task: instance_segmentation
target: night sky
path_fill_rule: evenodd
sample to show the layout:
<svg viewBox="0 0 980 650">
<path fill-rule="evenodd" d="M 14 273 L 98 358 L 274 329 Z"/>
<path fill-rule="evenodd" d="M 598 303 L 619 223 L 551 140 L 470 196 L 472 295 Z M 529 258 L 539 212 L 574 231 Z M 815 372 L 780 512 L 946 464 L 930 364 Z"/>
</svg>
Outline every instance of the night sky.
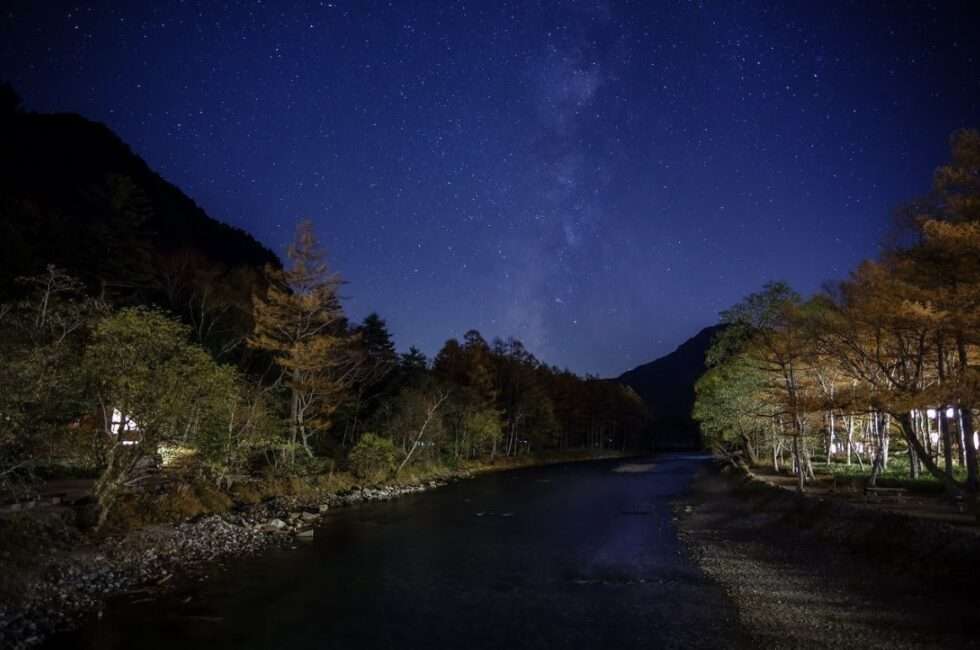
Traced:
<svg viewBox="0 0 980 650">
<path fill-rule="evenodd" d="M 376 310 L 387 319 L 401 350 L 414 343 L 432 355 L 445 339 L 475 327 L 487 337 L 516 335 L 541 359 L 582 372 L 612 375 L 668 352 L 736 301 L 769 280 L 784 279 L 806 294 L 877 253 L 895 204 L 927 190 L 933 169 L 947 157 L 947 137 L 955 128 L 980 125 L 980 77 L 976 3 L 555 2 L 231 2 L 60 3 L 27 1 L 5 2 L 0 25 L 0 77 L 13 83 L 30 110 L 77 112 L 110 126 L 164 177 L 178 185 L 216 218 L 243 228 L 282 255 L 298 218 L 313 218 L 333 266 L 348 280 L 346 306 L 354 319 Z"/>
</svg>

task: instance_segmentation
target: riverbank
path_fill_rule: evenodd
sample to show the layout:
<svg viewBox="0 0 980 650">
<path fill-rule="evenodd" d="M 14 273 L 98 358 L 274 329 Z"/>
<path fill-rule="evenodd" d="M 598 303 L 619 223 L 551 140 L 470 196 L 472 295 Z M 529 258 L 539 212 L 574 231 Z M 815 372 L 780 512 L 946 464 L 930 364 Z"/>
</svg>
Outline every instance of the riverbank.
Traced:
<svg viewBox="0 0 980 650">
<path fill-rule="evenodd" d="M 201 579 L 234 558 L 301 544 L 313 537 L 319 517 L 332 509 L 367 501 L 387 500 L 439 487 L 447 483 L 486 473 L 541 465 L 622 457 L 620 453 L 577 451 L 552 456 L 500 459 L 494 464 L 471 464 L 452 471 L 438 467 L 416 469 L 398 482 L 360 487 L 347 474 L 283 482 L 273 489 L 268 482 L 259 490 L 235 490 L 205 501 L 193 498 L 195 516 L 170 522 L 151 523 L 99 538 L 74 526 L 76 513 L 66 507 L 44 511 L 21 513 L 3 518 L 3 549 L 0 553 L 4 600 L 0 602 L 0 648 L 27 648 L 37 645 L 52 632 L 71 627 L 85 614 L 98 613 L 107 599 L 117 596 L 147 597 L 187 579 Z"/>
<path fill-rule="evenodd" d="M 980 538 L 974 528 L 958 528 L 817 497 L 801 496 L 731 468 L 703 470 L 693 483 L 690 492 L 675 503 L 679 531 L 690 553 L 705 573 L 723 587 L 738 609 L 739 622 L 757 647 L 784 648 L 879 648 L 980 647 L 975 591 L 980 559 Z"/>
</svg>

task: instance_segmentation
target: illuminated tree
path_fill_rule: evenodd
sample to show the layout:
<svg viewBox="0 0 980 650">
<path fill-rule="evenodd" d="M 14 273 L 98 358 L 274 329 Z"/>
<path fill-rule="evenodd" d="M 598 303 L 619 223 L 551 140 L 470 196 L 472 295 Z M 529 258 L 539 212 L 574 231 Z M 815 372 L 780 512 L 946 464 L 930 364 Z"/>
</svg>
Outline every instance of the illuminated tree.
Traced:
<svg viewBox="0 0 980 650">
<path fill-rule="evenodd" d="M 754 464 L 758 462 L 759 441 L 771 427 L 774 410 L 768 403 L 765 380 L 760 370 L 755 367 L 743 356 L 739 354 L 714 364 L 698 381 L 695 387 L 696 395 L 693 416 L 699 423 L 706 442 L 719 455 L 730 458 L 734 462 L 741 460 Z"/>
<path fill-rule="evenodd" d="M 189 327 L 160 312 L 142 308 L 128 308 L 106 318 L 96 326 L 92 342 L 86 349 L 83 367 L 100 416 L 102 434 L 112 441 L 105 468 L 96 485 L 96 495 L 99 501 L 101 526 L 121 494 L 138 486 L 153 475 L 161 445 L 176 445 L 196 448 L 232 424 L 231 411 L 239 399 L 237 373 L 231 366 L 218 366 L 205 350 L 189 342 Z"/>
<path fill-rule="evenodd" d="M 766 284 L 762 291 L 751 295 L 721 315 L 730 328 L 723 336 L 732 336 L 734 332 L 743 332 L 746 337 L 744 352 L 745 362 L 762 375 L 766 390 L 776 406 L 775 415 L 780 426 L 788 422 L 798 489 L 803 492 L 806 481 L 813 473 L 805 437 L 808 433 L 809 415 L 807 402 L 812 386 L 808 380 L 806 369 L 810 338 L 801 297 L 783 283 Z"/>
<path fill-rule="evenodd" d="M 329 272 L 310 222 L 306 220 L 297 226 L 296 239 L 288 249 L 289 269 L 267 268 L 268 286 L 264 294 L 253 298 L 254 334 L 247 340 L 250 347 L 270 353 L 281 371 L 280 379 L 290 392 L 288 421 L 289 445 L 286 452 L 294 461 L 296 448 L 302 449 L 310 458 L 314 455 L 313 442 L 316 436 L 329 428 L 333 414 L 347 396 L 356 375 L 357 363 L 350 339 L 346 334 L 346 321 L 339 301 L 338 290 L 342 283 L 338 276 Z"/>
</svg>

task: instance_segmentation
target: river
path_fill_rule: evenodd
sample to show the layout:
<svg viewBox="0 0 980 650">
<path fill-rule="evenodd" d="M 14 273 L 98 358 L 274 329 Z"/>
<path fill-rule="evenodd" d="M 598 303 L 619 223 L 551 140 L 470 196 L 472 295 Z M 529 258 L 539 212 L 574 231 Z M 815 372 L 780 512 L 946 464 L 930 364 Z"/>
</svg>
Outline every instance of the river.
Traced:
<svg viewBox="0 0 980 650">
<path fill-rule="evenodd" d="M 316 529 L 315 539 L 296 548 L 231 563 L 207 580 L 149 600 L 123 599 L 113 602 L 102 618 L 52 640 L 50 648 L 130 649 L 263 648 L 591 648 L 725 647 L 734 645 L 737 631 L 733 606 L 718 586 L 706 579 L 687 555 L 673 524 L 672 499 L 682 493 L 704 458 L 692 455 L 668 455 L 642 460 L 577 463 L 488 474 L 418 495 L 331 511 Z"/>
</svg>

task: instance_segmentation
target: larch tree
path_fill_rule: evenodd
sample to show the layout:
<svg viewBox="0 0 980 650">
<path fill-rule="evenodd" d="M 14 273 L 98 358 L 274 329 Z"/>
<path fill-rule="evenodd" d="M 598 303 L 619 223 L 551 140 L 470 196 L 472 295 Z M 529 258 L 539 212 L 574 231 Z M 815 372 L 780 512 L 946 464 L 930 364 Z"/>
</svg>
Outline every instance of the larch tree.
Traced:
<svg viewBox="0 0 980 650">
<path fill-rule="evenodd" d="M 931 295 L 944 317 L 944 329 L 950 333 L 954 351 L 952 369 L 952 398 L 962 418 L 963 444 L 967 469 L 966 488 L 975 494 L 979 487 L 977 450 L 971 435 L 974 431 L 973 412 L 980 382 L 971 360 L 980 341 L 977 333 L 980 329 L 980 130 L 965 129 L 955 132 L 951 139 L 951 161 L 937 170 L 934 180 L 934 190 L 937 197 L 939 218 L 922 220 L 921 224 L 922 240 L 917 251 L 929 261 L 925 275 L 938 280 Z"/>
<path fill-rule="evenodd" d="M 355 378 L 358 364 L 338 294 L 342 281 L 337 274 L 330 272 L 310 221 L 303 221 L 298 225 L 295 240 L 288 250 L 289 267 L 285 269 L 267 268 L 268 284 L 264 294 L 253 298 L 254 333 L 248 339 L 248 346 L 271 354 L 281 371 L 280 379 L 289 391 L 288 433 L 289 442 L 286 452 L 291 461 L 295 460 L 295 451 L 300 449 L 313 458 L 315 437 L 330 428 L 332 415 L 345 399 Z"/>
</svg>

